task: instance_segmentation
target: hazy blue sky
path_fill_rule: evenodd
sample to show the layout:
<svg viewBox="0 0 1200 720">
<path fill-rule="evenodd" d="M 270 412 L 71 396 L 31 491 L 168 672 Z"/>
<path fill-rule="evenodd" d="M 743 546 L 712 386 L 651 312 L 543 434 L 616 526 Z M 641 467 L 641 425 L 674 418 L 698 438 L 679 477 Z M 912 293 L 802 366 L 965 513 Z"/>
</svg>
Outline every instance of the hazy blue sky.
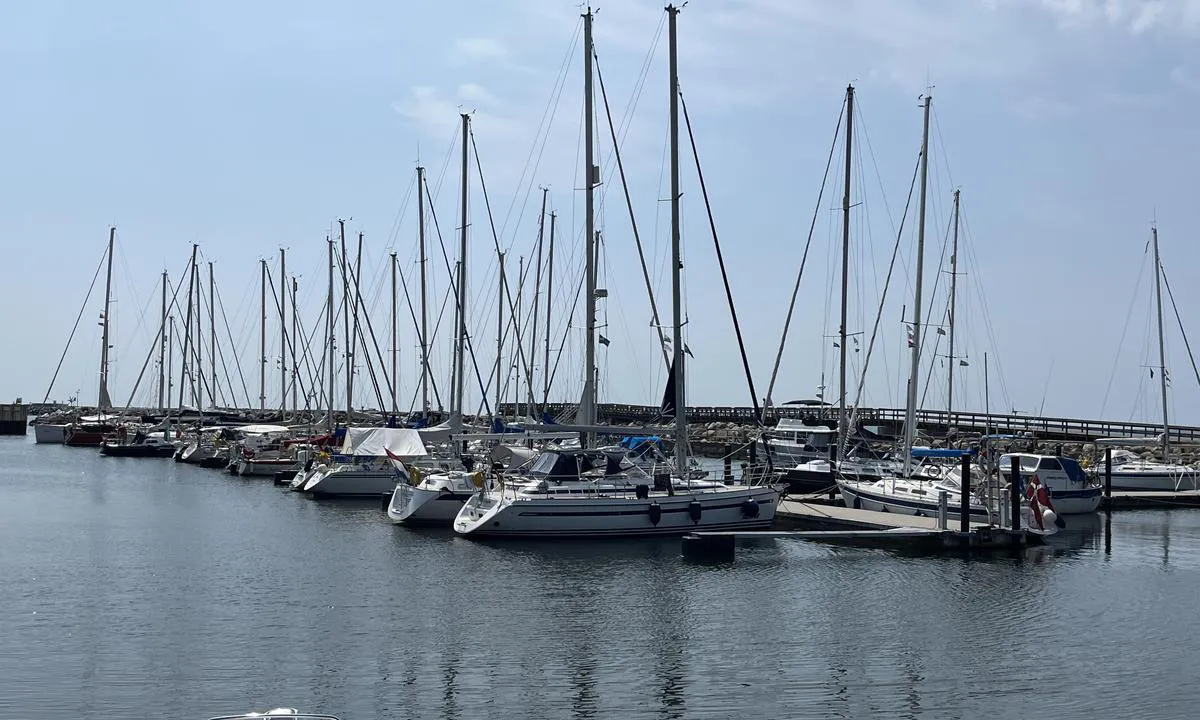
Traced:
<svg viewBox="0 0 1200 720">
<path fill-rule="evenodd" d="M 113 399 L 126 402 L 157 325 L 157 277 L 166 268 L 177 279 L 193 241 L 212 262 L 251 396 L 257 397 L 258 260 L 286 247 L 310 329 L 325 298 L 324 238 L 340 216 L 365 235 L 364 283 L 377 334 L 388 325 L 386 253 L 395 247 L 404 273 L 414 273 L 416 223 L 411 181 L 419 158 L 441 190 L 433 206 L 452 255 L 458 208 L 457 113 L 471 110 L 493 213 L 511 267 L 532 254 L 541 184 L 560 220 L 554 331 L 560 336 L 578 279 L 582 224 L 580 7 L 564 0 L 418 3 L 43 2 L 4 2 L 0 20 L 0 78 L 6 99 L 0 118 L 0 205 L 8 272 L 0 286 L 5 344 L 0 398 L 42 399 L 113 222 L 118 226 Z M 763 396 L 847 82 L 858 88 L 851 331 L 868 333 L 920 143 L 920 96 L 931 84 L 935 104 L 925 298 L 942 317 L 947 276 L 938 272 L 954 187 L 963 197 L 958 355 L 964 357 L 956 405 L 983 409 L 983 352 L 989 353 L 992 407 L 1117 419 L 1157 417 L 1150 273 L 1144 247 L 1157 216 L 1165 264 L 1185 327 L 1198 334 L 1197 248 L 1200 91 L 1200 0 L 1054 0 L 922 1 L 692 0 L 680 16 L 680 71 L 758 384 Z M 667 309 L 666 48 L 659 2 L 612 0 L 596 4 L 596 43 L 661 307 Z M 604 175 L 600 223 L 606 242 L 601 321 L 612 344 L 600 353 L 602 401 L 658 402 L 663 378 L 603 114 L 597 124 Z M 685 276 L 692 402 L 744 404 L 748 401 L 692 163 L 684 145 Z M 821 208 L 775 401 L 813 396 L 824 371 L 833 396 L 836 263 L 841 195 L 838 160 Z M 901 311 L 911 307 L 912 232 L 907 230 L 867 385 L 867 403 L 899 406 L 907 367 Z M 472 166 L 471 260 L 472 330 L 485 374 L 493 361 L 496 263 L 476 171 Z M 94 399 L 99 345 L 94 296 L 51 397 Z M 1173 414 L 1182 422 L 1200 423 L 1200 389 L 1168 305 Z M 557 398 L 579 393 L 581 321 L 577 315 L 555 385 Z M 402 311 L 402 406 L 415 388 L 414 334 Z M 927 406 L 945 404 L 944 359 L 934 357 Z M 449 332 L 440 333 L 433 356 L 444 387 Z M 431 269 L 438 308 L 447 283 L 438 255 Z M 366 371 L 360 370 L 356 404 L 372 402 Z M 627 113 L 651 48 L 656 46 L 633 114 Z M 267 402 L 278 402 L 278 378 L 271 378 Z"/>
</svg>

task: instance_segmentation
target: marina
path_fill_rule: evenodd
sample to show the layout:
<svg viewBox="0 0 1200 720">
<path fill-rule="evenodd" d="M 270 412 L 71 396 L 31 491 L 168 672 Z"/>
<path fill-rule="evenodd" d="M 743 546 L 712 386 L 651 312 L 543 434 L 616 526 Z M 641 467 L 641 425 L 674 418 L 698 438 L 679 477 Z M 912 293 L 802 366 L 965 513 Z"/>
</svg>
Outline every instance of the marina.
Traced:
<svg viewBox="0 0 1200 720">
<path fill-rule="evenodd" d="M 1188 333 L 1200 299 L 1194 198 L 1197 14 L 1177 4 L 965 3 L 932 10 L 911 0 L 870 8 L 754 2 L 725 5 L 386 4 L 348 6 L 210 5 L 125 12 L 22 4 L 9 19 L 10 110 L 0 118 L 10 173 L 0 181 L 14 266 L 0 287 L 4 336 L 0 415 L 0 719 L 181 717 L 217 720 L 900 718 L 1187 718 L 1200 701 L 1188 670 L 1200 651 L 1189 618 L 1200 583 L 1200 372 Z"/>
</svg>

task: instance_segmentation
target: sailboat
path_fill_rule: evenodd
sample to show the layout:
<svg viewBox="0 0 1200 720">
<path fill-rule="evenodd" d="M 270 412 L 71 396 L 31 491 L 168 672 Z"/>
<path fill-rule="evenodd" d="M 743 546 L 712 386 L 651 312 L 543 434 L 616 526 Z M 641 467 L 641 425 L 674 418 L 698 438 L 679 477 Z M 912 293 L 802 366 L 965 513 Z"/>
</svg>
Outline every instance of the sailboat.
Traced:
<svg viewBox="0 0 1200 720">
<path fill-rule="evenodd" d="M 1158 377 L 1160 382 L 1162 415 L 1162 433 L 1153 438 L 1103 438 L 1096 441 L 1096 445 L 1113 446 L 1160 446 L 1163 462 L 1143 459 L 1128 449 L 1115 449 L 1111 455 L 1111 481 L 1113 490 L 1132 491 L 1178 491 L 1183 489 L 1200 490 L 1200 473 L 1193 467 L 1171 463 L 1167 460 L 1170 447 L 1170 426 L 1168 412 L 1168 374 L 1166 369 L 1162 301 L 1163 270 L 1160 259 L 1157 226 L 1152 226 L 1152 244 L 1155 279 L 1155 292 L 1159 356 Z M 1096 471 L 1101 472 L 1103 467 L 1098 467 Z"/>
<path fill-rule="evenodd" d="M 951 506 L 961 506 L 963 493 L 973 493 L 967 500 L 971 522 L 992 522 L 989 505 L 950 474 L 926 474 L 920 466 L 914 465 L 914 459 L 962 457 L 970 451 L 914 448 L 921 344 L 922 294 L 929 142 L 929 129 L 932 98 L 927 94 L 924 98 L 923 135 L 920 160 L 920 199 L 919 203 L 913 316 L 909 332 L 911 351 L 903 442 L 902 472 L 888 474 L 878 480 L 868 482 L 844 476 L 838 477 L 837 482 L 844 504 L 848 507 L 921 516 L 936 516 L 942 494 L 946 495 Z M 1053 517 L 1036 518 L 1034 524 L 1024 523 L 1031 532 L 1050 534 L 1057 531 Z"/>
<path fill-rule="evenodd" d="M 101 319 L 102 333 L 97 412 L 96 416 L 84 416 L 64 428 L 63 441 L 65 445 L 99 447 L 103 442 L 106 435 L 116 429 L 113 416 L 105 412 L 113 410 L 108 388 L 108 379 L 110 340 L 110 316 L 113 255 L 116 228 L 111 226 L 108 240 L 105 297 Z"/>
<path fill-rule="evenodd" d="M 476 492 L 459 511 L 453 525 L 456 532 L 469 537 L 586 538 L 673 535 L 699 530 L 743 530 L 770 526 L 781 494 L 774 485 L 733 485 L 693 478 L 688 471 L 687 436 L 680 280 L 681 263 L 678 143 L 678 85 L 676 47 L 677 7 L 667 6 L 670 59 L 672 224 L 673 358 L 668 377 L 675 424 L 674 466 L 652 467 L 649 471 L 635 465 L 618 452 L 595 449 L 543 451 L 527 473 L 513 478 L 499 478 L 494 486 Z M 590 292 L 593 280 L 594 258 L 592 202 L 597 176 L 593 168 L 592 127 L 592 13 L 590 9 L 584 14 L 585 121 L 585 160 L 587 209 L 586 258 Z M 594 425 L 595 394 L 593 356 L 594 314 L 589 312 L 584 394 L 579 413 L 586 424 Z"/>
</svg>

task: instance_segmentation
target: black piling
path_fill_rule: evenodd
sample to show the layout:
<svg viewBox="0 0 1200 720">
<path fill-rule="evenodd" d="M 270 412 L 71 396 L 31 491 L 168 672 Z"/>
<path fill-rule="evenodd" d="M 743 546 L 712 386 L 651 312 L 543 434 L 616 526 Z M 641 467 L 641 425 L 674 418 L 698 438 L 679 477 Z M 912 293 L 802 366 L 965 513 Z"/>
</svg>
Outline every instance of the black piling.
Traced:
<svg viewBox="0 0 1200 720">
<path fill-rule="evenodd" d="M 1106 500 L 1106 504 L 1111 508 L 1112 480 L 1112 452 L 1111 448 L 1105 448 L 1104 473 L 1104 495 Z"/>
<path fill-rule="evenodd" d="M 962 458 L 960 505 L 960 531 L 967 534 L 970 530 L 970 507 L 971 485 L 970 478 L 971 456 L 964 454 Z"/>
<path fill-rule="evenodd" d="M 386 513 L 389 508 L 392 495 L 391 493 L 384 493 L 380 495 L 381 499 L 381 509 Z"/>
<path fill-rule="evenodd" d="M 1014 532 L 1021 531 L 1021 483 L 1019 458 L 1015 456 L 1011 458 L 1010 488 L 1011 510 L 1011 527 Z"/>
<path fill-rule="evenodd" d="M 736 539 L 733 535 L 702 535 L 692 533 L 682 536 L 682 554 L 685 559 L 704 562 L 730 562 L 734 560 Z"/>
<path fill-rule="evenodd" d="M 728 446 L 726 446 L 723 461 L 723 481 L 728 484 L 733 483 L 732 456 L 732 452 Z"/>
</svg>

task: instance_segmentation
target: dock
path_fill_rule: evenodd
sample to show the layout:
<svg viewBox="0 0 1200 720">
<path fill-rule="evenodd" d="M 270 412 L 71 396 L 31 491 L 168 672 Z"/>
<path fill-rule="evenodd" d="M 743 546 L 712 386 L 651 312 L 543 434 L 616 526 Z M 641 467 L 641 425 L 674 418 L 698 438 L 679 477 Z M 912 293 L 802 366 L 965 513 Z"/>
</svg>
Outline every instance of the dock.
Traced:
<svg viewBox="0 0 1200 720">
<path fill-rule="evenodd" d="M 885 548 L 927 554 L 986 552 L 1020 548 L 1041 540 L 1025 532 L 976 522 L 970 524 L 968 532 L 961 532 L 959 519 L 952 509 L 948 514 L 945 527 L 939 527 L 939 518 L 879 512 L 849 508 L 813 497 L 812 501 L 791 499 L 780 501 L 776 511 L 776 525 L 790 529 L 766 531 L 702 531 L 683 536 L 683 555 L 690 559 L 712 561 L 733 561 L 737 539 L 794 539 L 864 547 Z"/>
<path fill-rule="evenodd" d="M 0 435 L 18 435 L 23 436 L 27 434 L 28 422 L 28 407 L 19 400 L 12 404 L 0 404 Z"/>
<path fill-rule="evenodd" d="M 1114 511 L 1119 510 L 1146 509 L 1173 509 L 1200 508 L 1200 491 L 1189 490 L 1187 491 L 1113 491 L 1109 497 L 1102 498 L 1101 509 Z"/>
</svg>

